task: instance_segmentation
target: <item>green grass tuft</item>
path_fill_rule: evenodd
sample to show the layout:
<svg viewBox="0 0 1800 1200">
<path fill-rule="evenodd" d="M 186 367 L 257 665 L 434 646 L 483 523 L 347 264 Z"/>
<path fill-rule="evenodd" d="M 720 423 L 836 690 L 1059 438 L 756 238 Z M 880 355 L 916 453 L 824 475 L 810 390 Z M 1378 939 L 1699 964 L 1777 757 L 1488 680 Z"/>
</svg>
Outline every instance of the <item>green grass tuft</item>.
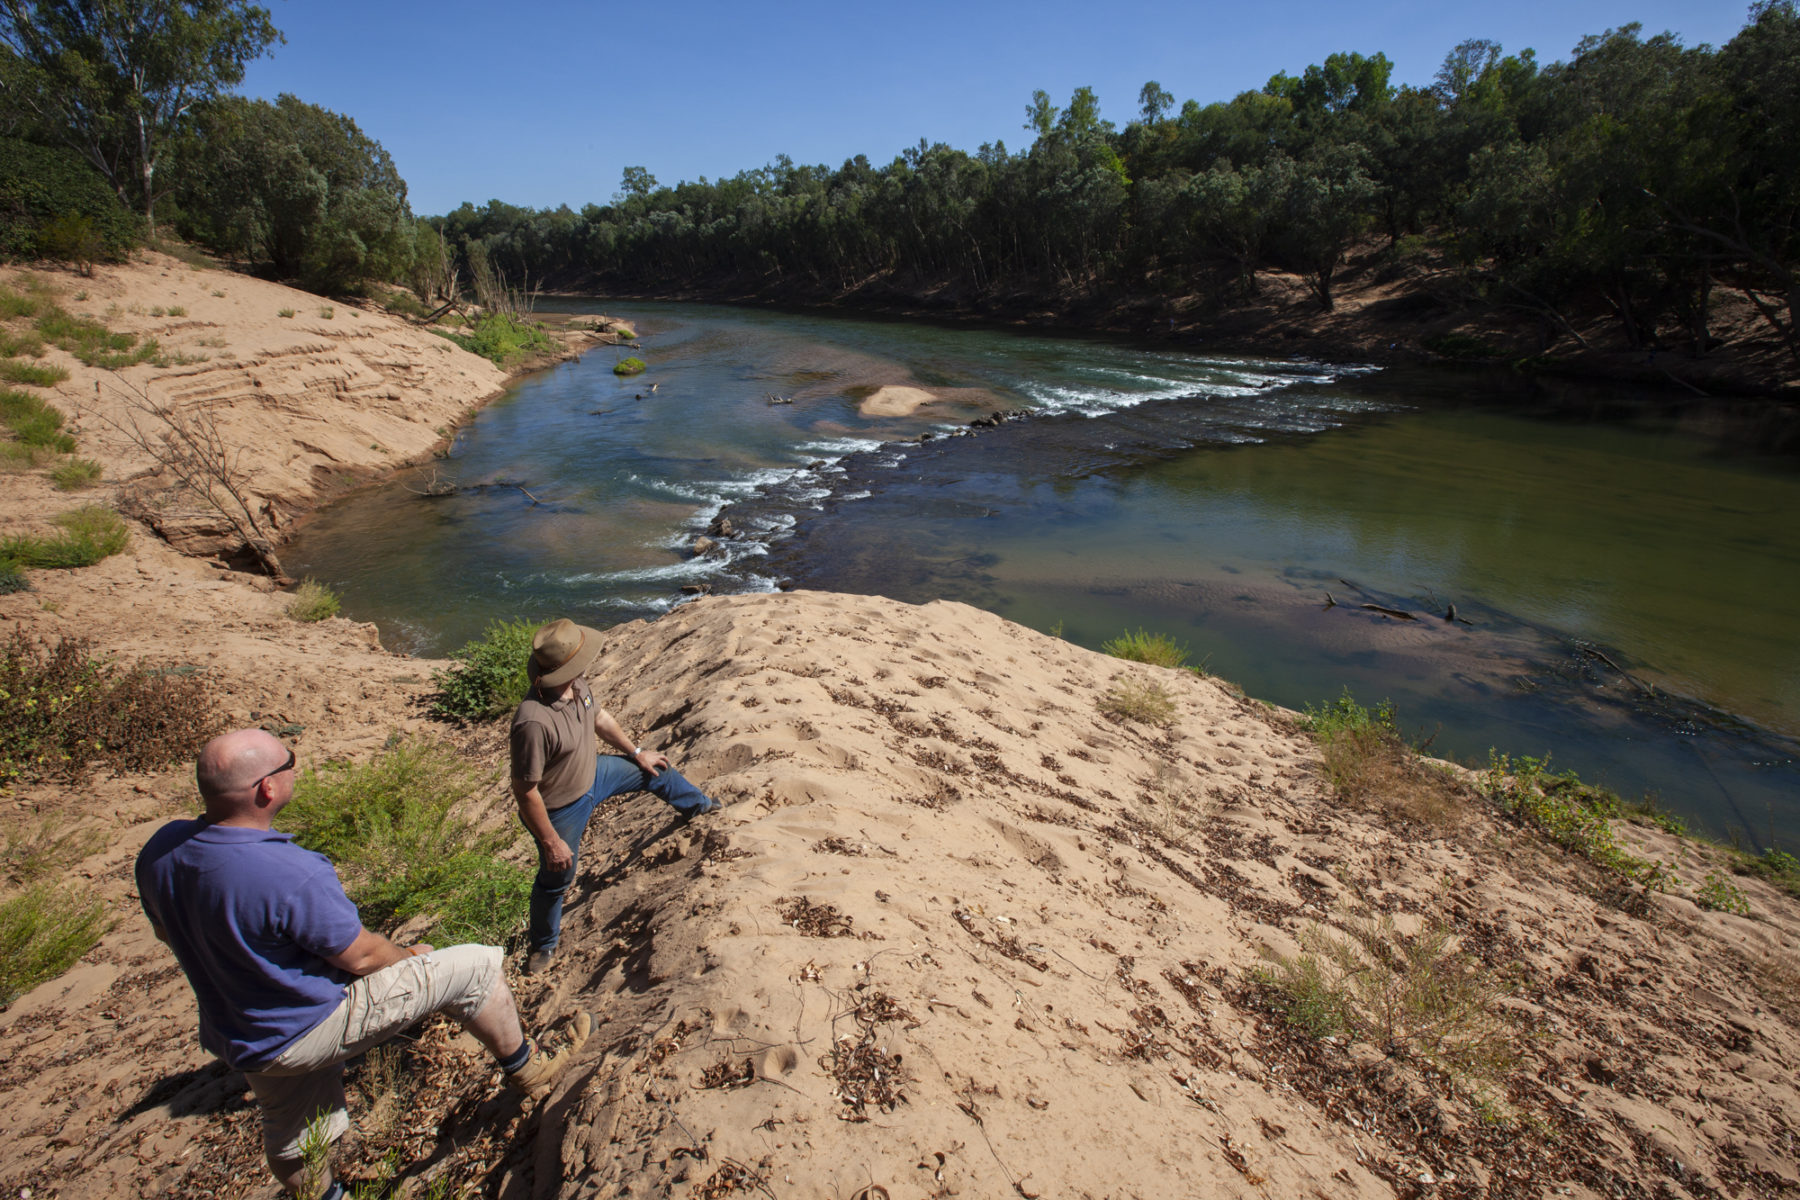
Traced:
<svg viewBox="0 0 1800 1200">
<path fill-rule="evenodd" d="M 507 712 L 524 696 L 529 685 L 527 666 L 533 637 L 541 623 L 521 619 L 509 622 L 497 621 L 491 623 L 481 638 L 466 644 L 450 656 L 457 662 L 448 669 L 433 671 L 432 682 L 441 690 L 431 703 L 433 714 L 457 720 L 477 720 Z"/>
<path fill-rule="evenodd" d="M 52 305 L 43 310 L 36 323 L 36 329 L 45 339 L 65 350 L 90 367 L 115 370 L 153 359 L 159 352 L 156 340 L 149 339 L 140 344 L 136 334 L 110 331 L 95 320 L 72 315 Z"/>
<path fill-rule="evenodd" d="M 0 357 L 11 358 L 20 356 L 41 357 L 45 349 L 43 341 L 35 333 L 13 331 L 0 329 Z"/>
<path fill-rule="evenodd" d="M 308 577 L 297 586 L 287 607 L 287 615 L 294 620 L 305 623 L 321 621 L 338 615 L 341 605 L 340 597 L 328 586 Z"/>
<path fill-rule="evenodd" d="M 60 366 L 6 361 L 0 361 L 0 382 L 43 387 L 49 387 L 68 379 L 69 372 Z"/>
<path fill-rule="evenodd" d="M 0 1006 L 10 1005 L 15 998 L 42 982 L 62 974 L 96 944 L 110 926 L 102 901 L 71 886 L 38 883 L 0 905 Z"/>
<path fill-rule="evenodd" d="M 1156 681 L 1127 676 L 1118 682 L 1096 702 L 1101 714 L 1117 722 L 1129 721 L 1160 727 L 1167 727 L 1175 722 L 1177 711 L 1173 697 L 1164 686 Z"/>
<path fill-rule="evenodd" d="M 1174 641 L 1169 635 L 1160 633 L 1152 634 L 1140 629 L 1135 633 L 1127 631 L 1117 638 L 1102 643 L 1101 650 L 1108 655 L 1129 661 L 1170 668 L 1184 667 L 1188 657 L 1187 647 Z"/>
<path fill-rule="evenodd" d="M 647 363 L 633 355 L 616 363 L 613 370 L 616 375 L 623 376 L 629 376 L 641 373 L 647 369 Z"/>
<path fill-rule="evenodd" d="M 88 506 L 57 516 L 56 521 L 66 532 L 56 536 L 16 535 L 0 538 L 0 560 L 8 560 L 20 566 L 44 569 L 64 569 L 90 566 L 124 549 L 129 539 L 129 529 L 117 513 L 102 506 Z"/>
<path fill-rule="evenodd" d="M 425 940 L 500 943 L 522 931 L 531 889 L 532 871 L 501 857 L 518 840 L 517 826 L 509 821 L 484 832 L 476 823 L 486 780 L 446 744 L 428 741 L 404 742 L 367 763 L 305 771 L 277 823 L 304 846 L 330 857 L 368 925 L 388 931 L 417 916 L 426 918 Z"/>
<path fill-rule="evenodd" d="M 80 490 L 94 485 L 100 480 L 103 468 L 99 461 L 83 458 L 68 458 L 57 464 L 51 471 L 52 482 L 58 490 L 69 491 Z"/>
</svg>

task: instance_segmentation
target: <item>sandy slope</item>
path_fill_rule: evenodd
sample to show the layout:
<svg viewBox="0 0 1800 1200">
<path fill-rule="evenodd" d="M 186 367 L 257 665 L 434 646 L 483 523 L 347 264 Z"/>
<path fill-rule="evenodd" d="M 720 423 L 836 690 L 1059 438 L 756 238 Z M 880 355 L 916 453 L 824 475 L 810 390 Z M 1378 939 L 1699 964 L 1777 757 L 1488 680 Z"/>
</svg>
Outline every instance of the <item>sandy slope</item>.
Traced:
<svg viewBox="0 0 1800 1200">
<path fill-rule="evenodd" d="M 519 985 L 531 1023 L 542 1031 L 583 1006 L 601 1023 L 573 1074 L 541 1105 L 520 1108 L 467 1040 L 435 1025 L 407 1050 L 409 1090 L 387 1102 L 408 1181 L 445 1177 L 501 1197 L 627 1195 L 832 1197 L 1499 1196 L 1781 1196 L 1800 1191 L 1794 1072 L 1800 1061 L 1800 917 L 1789 899 L 1746 879 L 1751 919 L 1700 910 L 1684 897 L 1709 869 L 1703 850 L 1634 828 L 1637 849 L 1669 859 L 1684 885 L 1637 908 L 1591 868 L 1476 813 L 1454 832 L 1396 828 L 1336 804 L 1319 778 L 1315 751 L 1288 719 L 1209 679 L 1119 663 L 960 605 L 801 593 L 708 599 L 611 631 L 593 685 L 631 731 L 729 803 L 720 815 L 681 829 L 647 796 L 613 806 L 594 823 L 557 970 Z M 76 791 L 34 784 L 0 795 L 0 833 L 19 834 L 47 816 L 97 833 L 100 847 L 73 871 L 105 896 L 119 924 L 77 967 L 0 1011 L 0 1183 L 9 1197 L 269 1196 L 243 1083 L 194 1043 L 191 994 L 130 895 L 130 860 L 155 824 L 192 805 L 186 770 L 151 777 L 102 775 Z M 202 667 L 234 720 L 285 730 L 307 763 L 373 754 L 393 730 L 421 731 L 430 664 L 383 652 L 365 625 L 288 622 L 269 584 L 175 552 L 143 531 L 125 554 L 82 572 L 33 572 L 36 592 L 0 597 L 0 634 L 87 635 L 106 653 Z M 1345 923 L 1357 909 L 1392 915 L 1402 935 L 1440 917 L 1498 980 L 1524 1040 L 1520 1065 L 1486 1103 L 1383 1046 L 1316 1042 L 1290 1034 L 1247 980 L 1265 949 L 1290 953 L 1313 922 Z M 327 345 L 351 320 L 340 307 L 314 349 L 269 357 L 286 368 L 215 367 L 221 419 L 259 464 L 277 506 L 302 505 L 330 464 L 360 466 L 364 431 L 397 457 L 431 444 L 431 388 L 480 371 L 402 327 Z M 228 344 L 250 346 L 261 310 L 320 301 L 156 262 L 94 286 L 186 288 L 192 315 L 216 287 L 246 303 L 212 315 Z M 1179 718 L 1169 731 L 1104 719 L 1097 701 L 1126 676 L 1156 679 L 1178 699 Z M 28 474 L 4 478 L 8 528 L 74 502 Z M 500 766 L 503 730 L 498 724 L 455 734 L 477 760 Z M 345 1155 L 351 1178 L 369 1178 L 380 1149 L 374 1137 Z M 400 373 L 344 392 L 320 380 L 361 378 L 352 360 Z M 376 1088 L 354 1071 L 359 1121 Z M 279 404 L 250 385 L 292 380 Z M 173 374 L 144 377 L 151 390 L 188 386 Z M 105 443 L 84 419 L 84 448 Z"/>
</svg>

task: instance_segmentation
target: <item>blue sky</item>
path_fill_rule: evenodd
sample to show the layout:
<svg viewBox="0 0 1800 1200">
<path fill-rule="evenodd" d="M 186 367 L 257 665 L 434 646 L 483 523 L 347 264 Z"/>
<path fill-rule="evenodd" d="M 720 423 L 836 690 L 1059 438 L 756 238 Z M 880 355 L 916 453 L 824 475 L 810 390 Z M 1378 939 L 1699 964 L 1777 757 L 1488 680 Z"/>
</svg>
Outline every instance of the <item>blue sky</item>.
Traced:
<svg viewBox="0 0 1800 1200">
<path fill-rule="evenodd" d="M 1039 87 L 1061 105 L 1078 85 L 1094 87 L 1105 117 L 1122 125 L 1136 113 L 1138 88 L 1152 78 L 1180 100 L 1218 101 L 1341 51 L 1384 52 L 1395 64 L 1395 83 L 1428 84 L 1449 48 L 1470 37 L 1492 38 L 1510 52 L 1534 47 L 1542 63 L 1565 59 L 1581 36 L 1637 20 L 1649 34 L 1668 30 L 1690 45 L 1727 42 L 1746 21 L 1748 0 L 1371 0 L 1358 4 L 1309 0 L 1269 3 L 1155 0 L 850 3 L 669 3 L 639 6 L 573 2 L 466 3 L 462 0 L 265 0 L 288 42 L 249 67 L 242 91 L 263 98 L 286 92 L 350 116 L 392 154 L 420 215 L 496 198 L 533 207 L 609 202 L 627 165 L 644 165 L 661 182 L 728 176 L 787 154 L 798 162 L 835 165 L 860 152 L 879 165 L 922 138 L 968 150 L 997 139 L 1021 148 L 1025 105 Z"/>
</svg>

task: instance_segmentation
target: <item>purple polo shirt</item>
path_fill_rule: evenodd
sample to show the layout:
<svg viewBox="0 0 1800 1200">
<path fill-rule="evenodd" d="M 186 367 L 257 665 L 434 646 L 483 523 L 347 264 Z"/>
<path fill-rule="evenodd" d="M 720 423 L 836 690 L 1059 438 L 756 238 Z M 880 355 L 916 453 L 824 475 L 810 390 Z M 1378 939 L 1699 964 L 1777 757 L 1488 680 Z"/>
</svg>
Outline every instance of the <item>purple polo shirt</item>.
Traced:
<svg viewBox="0 0 1800 1200">
<path fill-rule="evenodd" d="M 148 918 L 163 930 L 197 997 L 201 1044 L 232 1067 L 252 1071 L 270 1064 L 284 1048 L 336 1009 L 352 976 L 323 960 L 347 949 L 363 929 L 357 909 L 346 897 L 332 865 L 324 856 L 298 847 L 288 834 L 180 819 L 156 831 L 139 855 L 135 875 L 141 902 Z"/>
</svg>

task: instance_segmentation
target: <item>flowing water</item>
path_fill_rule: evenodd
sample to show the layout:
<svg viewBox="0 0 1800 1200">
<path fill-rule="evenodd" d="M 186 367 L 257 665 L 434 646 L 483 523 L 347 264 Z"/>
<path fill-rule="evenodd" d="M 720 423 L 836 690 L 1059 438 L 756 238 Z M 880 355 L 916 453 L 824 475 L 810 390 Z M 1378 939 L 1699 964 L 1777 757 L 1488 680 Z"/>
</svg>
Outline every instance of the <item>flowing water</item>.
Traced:
<svg viewBox="0 0 1800 1200">
<path fill-rule="evenodd" d="M 389 645 L 444 654 L 497 618 L 564 614 L 598 625 L 666 611 L 689 583 L 730 590 L 801 586 L 973 603 L 1088 646 L 1138 627 L 1172 634 L 1211 670 L 1265 699 L 1299 708 L 1350 688 L 1365 702 L 1391 697 L 1409 731 L 1436 738 L 1432 750 L 1480 763 L 1489 748 L 1542 755 L 1633 796 L 1647 791 L 1700 827 L 1760 844 L 1800 840 L 1800 522 L 1800 472 L 1793 459 L 1733 451 L 1718 415 L 1590 389 L 1556 398 L 1469 378 L 1128 346 L 1103 340 L 670 304 L 632 304 L 650 371 L 620 380 L 608 350 L 526 380 L 474 419 L 436 473 L 461 487 L 452 497 L 421 499 L 416 478 L 357 494 L 320 514 L 284 554 L 290 568 L 338 586 L 348 615 L 378 622 Z M 884 384 L 960 389 L 952 410 L 895 419 L 862 416 L 859 401 Z M 740 530 L 717 559 L 691 556 L 692 539 L 723 511 Z M 997 410 L 1028 410 L 1031 418 L 951 437 L 973 417 Z"/>
</svg>

